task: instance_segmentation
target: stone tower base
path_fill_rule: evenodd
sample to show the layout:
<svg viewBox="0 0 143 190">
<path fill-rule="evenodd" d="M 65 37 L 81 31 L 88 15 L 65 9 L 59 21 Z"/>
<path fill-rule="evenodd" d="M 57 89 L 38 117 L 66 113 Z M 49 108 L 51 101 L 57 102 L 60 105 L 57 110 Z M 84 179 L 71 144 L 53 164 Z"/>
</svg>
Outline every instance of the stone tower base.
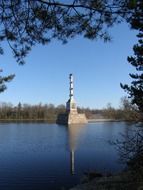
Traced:
<svg viewBox="0 0 143 190">
<path fill-rule="evenodd" d="M 64 114 L 59 114 L 56 122 L 58 124 L 84 124 L 88 122 L 86 118 L 85 114 L 73 113 L 66 113 Z"/>
<path fill-rule="evenodd" d="M 73 114 L 74 113 L 69 113 L 68 118 L 68 124 L 80 124 L 87 123 L 87 118 L 86 120 L 85 114 L 81 114 L 77 113 Z"/>
</svg>

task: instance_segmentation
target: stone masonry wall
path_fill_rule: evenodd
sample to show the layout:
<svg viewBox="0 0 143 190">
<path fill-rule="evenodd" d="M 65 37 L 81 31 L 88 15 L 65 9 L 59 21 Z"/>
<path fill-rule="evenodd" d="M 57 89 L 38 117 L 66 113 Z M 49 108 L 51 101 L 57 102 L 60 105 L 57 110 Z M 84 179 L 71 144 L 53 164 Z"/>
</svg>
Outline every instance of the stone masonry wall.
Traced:
<svg viewBox="0 0 143 190">
<path fill-rule="evenodd" d="M 79 113 L 73 114 L 74 113 L 69 113 L 68 118 L 68 124 L 80 124 L 87 123 L 87 120 L 85 114 L 77 114 Z"/>
</svg>

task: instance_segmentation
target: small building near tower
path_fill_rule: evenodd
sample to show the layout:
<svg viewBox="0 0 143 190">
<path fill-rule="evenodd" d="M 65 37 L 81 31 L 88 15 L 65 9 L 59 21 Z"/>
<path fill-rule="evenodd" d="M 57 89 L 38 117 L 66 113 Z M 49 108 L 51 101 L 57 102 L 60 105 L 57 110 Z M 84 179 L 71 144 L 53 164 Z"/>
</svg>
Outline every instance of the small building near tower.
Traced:
<svg viewBox="0 0 143 190">
<path fill-rule="evenodd" d="M 74 99 L 74 87 L 73 74 L 70 74 L 69 77 L 70 82 L 70 86 L 69 91 L 70 89 L 69 98 L 69 99 L 66 104 L 66 112 L 63 114 L 59 114 L 57 119 L 57 123 L 60 124 L 82 124 L 87 123 L 87 120 L 85 114 L 80 114 L 77 112 L 77 108 L 76 103 Z"/>
</svg>

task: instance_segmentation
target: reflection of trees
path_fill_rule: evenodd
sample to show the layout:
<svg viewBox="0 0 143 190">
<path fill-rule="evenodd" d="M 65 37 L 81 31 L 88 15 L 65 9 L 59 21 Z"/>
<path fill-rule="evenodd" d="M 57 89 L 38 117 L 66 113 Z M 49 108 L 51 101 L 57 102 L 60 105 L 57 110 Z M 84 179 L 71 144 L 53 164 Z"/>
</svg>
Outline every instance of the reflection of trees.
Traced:
<svg viewBox="0 0 143 190">
<path fill-rule="evenodd" d="M 81 132 L 84 127 L 84 125 L 70 125 L 68 126 L 69 140 L 70 153 L 70 157 L 71 161 L 70 159 L 71 165 L 71 174 L 74 174 L 75 172 L 75 151 L 78 145 L 78 139 Z"/>
<path fill-rule="evenodd" d="M 127 163 L 128 168 L 131 172 L 136 180 L 142 180 L 143 178 L 143 129 L 137 129 L 135 130 L 131 130 L 126 133 L 126 135 L 122 135 L 122 140 L 116 140 L 116 142 L 114 142 L 114 145 L 116 145 L 116 147 L 120 155 L 120 161 L 124 163 Z"/>
</svg>

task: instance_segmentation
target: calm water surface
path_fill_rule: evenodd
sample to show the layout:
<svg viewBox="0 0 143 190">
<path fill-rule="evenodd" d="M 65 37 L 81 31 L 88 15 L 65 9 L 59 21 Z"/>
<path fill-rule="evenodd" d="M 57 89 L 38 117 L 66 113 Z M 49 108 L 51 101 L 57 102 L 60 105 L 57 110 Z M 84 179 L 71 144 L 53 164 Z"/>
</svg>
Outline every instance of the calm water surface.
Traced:
<svg viewBox="0 0 143 190">
<path fill-rule="evenodd" d="M 84 172 L 95 170 L 99 172 L 116 172 L 121 170 L 124 166 L 118 162 L 119 156 L 115 148 L 108 143 L 109 139 L 110 141 L 121 138 L 120 133 L 127 135 L 129 131 L 135 126 L 133 125 L 121 122 L 98 122 L 100 123 L 89 124 L 82 126 L 79 125 L 75 126 L 62 126 L 54 124 L 38 123 L 1 123 L 0 126 L 0 190 L 58 190 L 67 189 L 80 182 L 80 180 Z"/>
</svg>

